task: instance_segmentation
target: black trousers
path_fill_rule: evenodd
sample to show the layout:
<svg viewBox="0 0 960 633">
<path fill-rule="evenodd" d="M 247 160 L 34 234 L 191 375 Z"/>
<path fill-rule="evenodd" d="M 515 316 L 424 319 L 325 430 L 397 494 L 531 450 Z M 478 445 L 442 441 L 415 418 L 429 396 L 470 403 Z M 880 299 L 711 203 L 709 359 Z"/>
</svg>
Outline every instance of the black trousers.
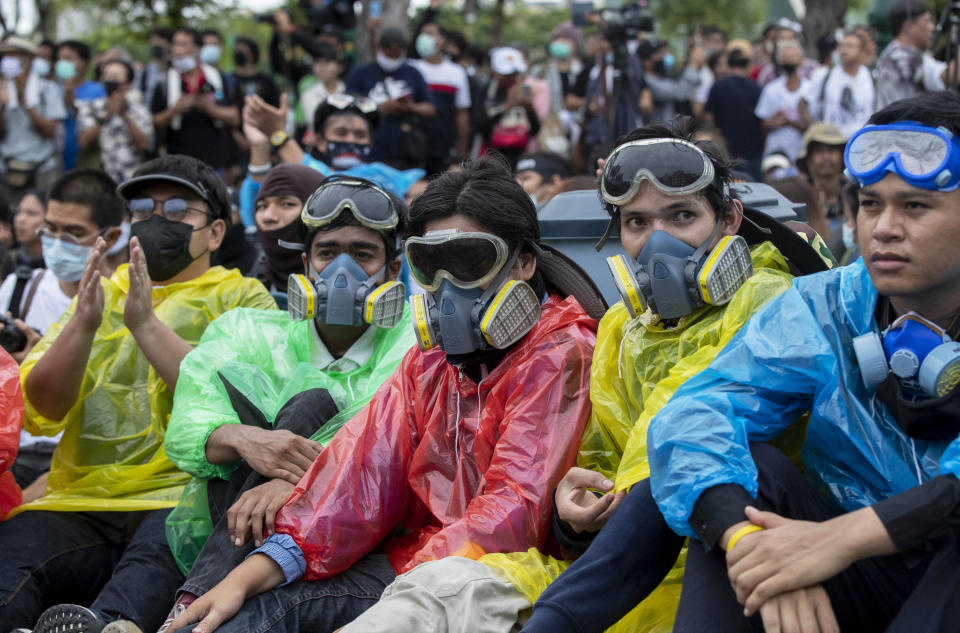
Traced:
<svg viewBox="0 0 960 633">
<path fill-rule="evenodd" d="M 229 480 L 209 479 L 207 486 L 209 508 L 214 529 L 200 553 L 186 581 L 179 590 L 192 593 L 199 596 L 210 590 L 247 557 L 255 548 L 251 540 L 238 548 L 231 540 L 229 533 L 227 511 L 243 493 L 270 480 L 243 463 L 231 476 Z M 244 423 L 256 424 L 265 428 L 279 430 L 284 429 L 304 437 L 310 437 L 324 424 L 337 413 L 338 409 L 327 391 L 319 388 L 297 394 L 287 402 L 277 415 L 272 427 L 261 417 L 246 413 L 242 404 L 234 401 L 234 406 Z"/>
<path fill-rule="evenodd" d="M 928 633 L 960 630 L 960 551 L 956 538 L 930 554 L 908 558 L 901 554 L 861 560 L 840 574 L 822 583 L 830 598 L 833 609 L 842 630 L 851 632 Z M 682 594 L 674 630 L 678 633 L 763 631 L 759 613 L 746 620 L 728 578 L 724 551 L 718 547 L 707 553 L 697 542 L 692 542 L 688 552 Z M 750 448 L 759 471 L 758 506 L 791 519 L 824 521 L 837 516 L 837 511 L 829 506 L 784 455 L 770 446 L 758 444 Z"/>
</svg>

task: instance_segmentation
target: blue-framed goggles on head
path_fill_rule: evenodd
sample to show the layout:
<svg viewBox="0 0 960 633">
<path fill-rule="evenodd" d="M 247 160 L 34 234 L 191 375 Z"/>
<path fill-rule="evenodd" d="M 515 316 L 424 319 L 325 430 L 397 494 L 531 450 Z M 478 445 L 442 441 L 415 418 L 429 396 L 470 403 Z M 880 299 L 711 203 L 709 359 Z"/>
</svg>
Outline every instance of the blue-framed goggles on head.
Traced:
<svg viewBox="0 0 960 633">
<path fill-rule="evenodd" d="M 847 143 L 844 154 L 847 176 L 865 185 L 875 184 L 892 171 L 913 187 L 944 192 L 952 191 L 960 187 L 960 143 L 955 135 L 943 127 L 933 128 L 914 122 L 900 122 L 891 124 L 866 126 L 855 133 Z"/>
</svg>

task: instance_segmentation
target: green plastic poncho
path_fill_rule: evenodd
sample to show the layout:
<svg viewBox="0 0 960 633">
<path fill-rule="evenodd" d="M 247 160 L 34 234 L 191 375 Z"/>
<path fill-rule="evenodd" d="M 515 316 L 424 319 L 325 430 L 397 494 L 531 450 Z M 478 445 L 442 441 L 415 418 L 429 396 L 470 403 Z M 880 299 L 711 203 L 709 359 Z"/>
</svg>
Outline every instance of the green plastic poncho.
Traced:
<svg viewBox="0 0 960 633">
<path fill-rule="evenodd" d="M 194 477 L 176 510 L 167 519 L 168 542 L 181 569 L 188 572 L 212 529 L 206 495 L 206 479 L 213 477 L 228 478 L 238 464 L 216 465 L 206 461 L 205 446 L 208 436 L 223 424 L 240 424 L 241 420 L 232 406 L 221 376 L 247 398 L 272 425 L 281 407 L 297 394 L 315 388 L 326 388 L 340 411 L 319 429 L 312 439 L 326 444 L 341 426 L 367 403 L 381 384 L 395 372 L 404 355 L 416 341 L 409 313 L 406 308 L 403 317 L 393 329 L 376 329 L 373 354 L 364 365 L 345 373 L 321 371 L 310 363 L 313 321 L 292 321 L 286 311 L 234 310 L 213 322 L 206 331 L 200 343 L 184 360 L 166 440 L 166 449 L 172 461 Z"/>
<path fill-rule="evenodd" d="M 621 490 L 646 477 L 647 467 L 645 449 L 646 425 L 634 423 L 649 418 L 645 413 L 658 410 L 684 381 L 704 368 L 757 310 L 790 287 L 791 279 L 786 261 L 772 243 L 764 242 L 751 249 L 755 272 L 723 308 L 703 307 L 681 319 L 674 328 L 666 328 L 649 312 L 632 320 L 622 302 L 612 306 L 600 322 L 590 378 L 590 394 L 593 410 L 582 439 L 578 456 L 578 466 L 601 472 Z M 609 630 L 618 632 L 657 633 L 671 631 L 679 598 L 686 553 L 685 547 L 672 570 L 656 590 Z M 486 555 L 479 560 L 510 582 L 532 602 L 571 562 L 553 559 L 531 548 L 528 552 Z"/>
<path fill-rule="evenodd" d="M 26 414 L 23 427 L 34 434 L 50 436 L 65 431 L 52 458 L 46 493 L 42 498 L 13 510 L 94 511 L 137 511 L 174 507 L 189 476 L 176 468 L 167 457 L 163 444 L 174 396 L 147 361 L 122 319 L 129 284 L 128 265 L 121 265 L 109 279 L 102 279 L 105 300 L 102 322 L 95 335 L 78 400 L 60 422 L 42 417 L 25 395 Z M 275 308 L 275 302 L 260 282 L 215 266 L 196 279 L 152 289 L 154 313 L 188 344 L 196 345 L 209 322 L 237 306 Z M 20 376 L 23 381 L 73 316 L 76 300 L 49 330 L 22 363 Z"/>
</svg>

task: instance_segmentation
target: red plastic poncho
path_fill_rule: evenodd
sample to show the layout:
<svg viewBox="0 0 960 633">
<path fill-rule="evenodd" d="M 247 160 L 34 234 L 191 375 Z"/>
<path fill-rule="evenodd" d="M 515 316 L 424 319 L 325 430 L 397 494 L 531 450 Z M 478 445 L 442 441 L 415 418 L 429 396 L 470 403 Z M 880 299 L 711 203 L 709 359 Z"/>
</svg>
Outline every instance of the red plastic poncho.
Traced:
<svg viewBox="0 0 960 633">
<path fill-rule="evenodd" d="M 442 350 L 408 352 L 397 372 L 377 391 L 369 405 L 342 428 L 304 476 L 275 520 L 277 532 L 291 535 L 307 559 L 304 580 L 319 580 L 342 572 L 380 544 L 399 574 L 422 562 L 456 554 L 475 559 L 486 553 L 523 551 L 532 546 L 542 546 L 548 533 L 553 491 L 576 457 L 580 437 L 590 412 L 589 375 L 597 324 L 572 297 L 564 300 L 551 296 L 544 305 L 540 321 L 478 385 L 446 361 Z M 401 535 L 387 538 L 396 528 Z"/>
<path fill-rule="evenodd" d="M 0 519 L 4 518 L 11 509 L 21 504 L 21 491 L 9 469 L 14 463 L 19 446 L 20 434 L 24 413 L 24 404 L 20 384 L 19 367 L 16 361 L 5 351 L 0 350 Z"/>
</svg>

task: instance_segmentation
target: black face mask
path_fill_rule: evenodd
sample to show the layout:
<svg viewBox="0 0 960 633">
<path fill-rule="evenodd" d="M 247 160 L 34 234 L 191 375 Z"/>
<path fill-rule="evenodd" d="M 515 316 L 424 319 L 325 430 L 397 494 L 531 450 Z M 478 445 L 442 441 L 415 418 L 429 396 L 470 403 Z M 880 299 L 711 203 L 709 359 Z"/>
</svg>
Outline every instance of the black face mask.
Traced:
<svg viewBox="0 0 960 633">
<path fill-rule="evenodd" d="M 103 85 L 107 95 L 110 96 L 119 89 L 121 85 L 120 82 L 114 81 L 104 81 Z"/>
<path fill-rule="evenodd" d="M 661 59 L 654 62 L 653 66 L 653 70 L 656 74 L 660 75 L 664 75 L 666 72 L 666 66 L 664 61 Z"/>
<path fill-rule="evenodd" d="M 280 240 L 290 243 L 297 243 L 301 241 L 299 218 L 281 228 L 267 231 L 259 231 L 258 235 L 261 246 L 266 256 L 265 267 L 262 273 L 274 287 L 282 291 L 286 291 L 289 274 L 303 272 L 302 251 L 287 248 L 278 244 Z"/>
<path fill-rule="evenodd" d="M 154 59 L 164 59 L 167 55 L 167 50 L 165 46 L 159 45 L 152 45 L 149 50 L 150 56 Z"/>
<path fill-rule="evenodd" d="M 148 220 L 136 222 L 131 225 L 131 237 L 137 237 L 143 250 L 151 280 L 158 282 L 166 281 L 176 276 L 197 259 L 190 254 L 189 249 L 192 233 L 196 230 L 192 225 L 182 222 L 174 222 L 156 214 Z"/>
<path fill-rule="evenodd" d="M 781 68 L 786 75 L 792 75 L 797 70 L 798 66 L 795 64 L 781 64 Z"/>
<path fill-rule="evenodd" d="M 908 436 L 925 441 L 933 441 L 954 438 L 960 433 L 960 387 L 947 395 L 937 398 L 921 398 L 915 401 L 904 395 L 897 376 L 891 373 L 877 388 L 877 396 Z"/>
<path fill-rule="evenodd" d="M 243 51 L 234 51 L 234 60 L 236 66 L 245 66 L 247 63 L 247 54 Z"/>
</svg>

